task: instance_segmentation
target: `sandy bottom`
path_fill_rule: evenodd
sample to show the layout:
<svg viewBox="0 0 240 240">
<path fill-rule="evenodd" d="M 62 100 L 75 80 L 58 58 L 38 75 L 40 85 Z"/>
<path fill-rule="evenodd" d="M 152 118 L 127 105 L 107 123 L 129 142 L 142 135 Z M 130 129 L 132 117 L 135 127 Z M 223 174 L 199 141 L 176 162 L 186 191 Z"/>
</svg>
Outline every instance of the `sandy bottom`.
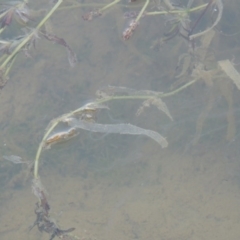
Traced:
<svg viewBox="0 0 240 240">
<path fill-rule="evenodd" d="M 224 151 L 219 148 L 213 150 L 199 149 L 194 153 L 180 154 L 170 149 L 162 151 L 146 148 L 144 156 L 134 162 L 116 167 L 107 171 L 90 171 L 84 174 L 84 163 L 69 162 L 68 172 L 64 174 L 58 170 L 49 169 L 42 172 L 42 180 L 49 193 L 49 200 L 52 216 L 63 229 L 75 227 L 74 234 L 80 239 L 108 240 L 119 239 L 123 240 L 138 239 L 185 240 L 189 239 L 224 240 L 228 239 L 235 240 L 240 239 L 240 162 L 234 154 L 228 156 Z M 0 213 L 0 240 L 16 239 L 21 240 L 46 240 L 50 238 L 47 233 L 41 233 L 35 228 L 29 232 L 28 227 L 35 221 L 34 206 L 36 200 L 30 189 L 30 182 L 18 190 L 11 188 L 1 194 Z"/>
</svg>

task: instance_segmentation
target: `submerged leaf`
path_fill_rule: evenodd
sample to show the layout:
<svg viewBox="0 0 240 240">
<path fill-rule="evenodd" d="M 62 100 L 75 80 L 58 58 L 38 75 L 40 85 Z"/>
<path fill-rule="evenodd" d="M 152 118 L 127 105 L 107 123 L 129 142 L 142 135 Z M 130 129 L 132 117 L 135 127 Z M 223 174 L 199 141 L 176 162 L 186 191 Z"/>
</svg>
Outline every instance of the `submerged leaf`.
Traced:
<svg viewBox="0 0 240 240">
<path fill-rule="evenodd" d="M 25 163 L 29 163 L 24 161 L 23 161 L 21 157 L 19 156 L 14 155 L 11 155 L 7 156 L 3 156 L 3 159 L 10 161 L 16 164 Z"/>
<path fill-rule="evenodd" d="M 136 115 L 138 116 L 143 112 L 145 108 L 151 106 L 149 105 L 153 105 L 155 106 L 160 110 L 164 112 L 172 121 L 173 119 L 166 105 L 159 96 L 163 93 L 160 92 L 147 90 L 136 90 L 131 88 L 114 86 L 108 86 L 108 87 L 97 91 L 96 93 L 98 97 L 103 98 L 107 98 L 115 95 L 132 96 L 144 96 L 147 100 L 144 101 L 137 111 Z"/>
<path fill-rule="evenodd" d="M 77 56 L 76 55 L 68 45 L 66 48 L 68 57 L 69 65 L 73 68 L 76 64 L 78 60 L 77 61 Z"/>
<path fill-rule="evenodd" d="M 173 122 L 173 119 L 166 104 L 165 105 L 165 101 L 164 103 L 161 98 L 160 98 L 154 97 L 156 98 L 152 98 L 145 100 L 139 108 L 136 114 L 138 116 L 143 112 L 146 107 L 150 107 L 150 105 L 154 105 L 155 106 L 160 110 L 163 111 Z"/>
<path fill-rule="evenodd" d="M 128 124 L 101 124 L 88 122 L 79 120 L 73 118 L 69 121 L 69 125 L 74 128 L 78 128 L 86 130 L 93 132 L 110 133 L 126 134 L 133 135 L 143 135 L 147 136 L 151 138 L 157 142 L 164 148 L 168 146 L 168 143 L 165 138 L 158 133 L 154 131 L 146 129 L 141 128 L 134 125 Z"/>
<path fill-rule="evenodd" d="M 227 59 L 227 60 L 218 61 L 218 63 L 221 68 L 226 74 L 235 84 L 240 91 L 240 74 L 234 67 L 231 62 Z"/>
<path fill-rule="evenodd" d="M 52 33 L 48 32 L 45 30 L 46 31 L 41 31 L 41 34 L 48 40 L 55 43 L 60 45 L 66 48 L 68 56 L 68 60 L 71 67 L 74 67 L 76 65 L 77 61 L 77 57 L 76 55 L 71 48 L 64 39 L 59 37 L 56 35 Z"/>
<path fill-rule="evenodd" d="M 97 91 L 96 94 L 97 96 L 102 98 L 107 97 L 113 96 L 116 95 L 123 95 L 140 96 L 158 96 L 163 93 L 160 92 L 148 90 L 138 90 L 130 88 L 124 87 L 113 86 L 109 86 L 107 87 Z"/>
</svg>

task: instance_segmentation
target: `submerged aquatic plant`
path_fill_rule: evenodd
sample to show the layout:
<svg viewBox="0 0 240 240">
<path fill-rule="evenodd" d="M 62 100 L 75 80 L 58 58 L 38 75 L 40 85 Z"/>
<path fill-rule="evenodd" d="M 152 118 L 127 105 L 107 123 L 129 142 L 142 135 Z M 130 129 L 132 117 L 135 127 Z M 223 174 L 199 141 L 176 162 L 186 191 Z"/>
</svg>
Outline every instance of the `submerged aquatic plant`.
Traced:
<svg viewBox="0 0 240 240">
<path fill-rule="evenodd" d="M 32 188 L 34 195 L 39 199 L 35 209 L 36 219 L 32 227 L 37 226 L 39 231 L 48 233 L 51 235 L 50 240 L 51 240 L 55 237 L 59 237 L 61 239 L 78 239 L 77 237 L 70 234 L 75 228 L 72 228 L 65 230 L 60 229 L 50 216 L 49 212 L 50 208 L 46 195 L 46 191 L 41 182 L 39 174 L 39 164 L 40 156 L 42 151 L 50 148 L 54 144 L 65 141 L 76 136 L 79 132 L 82 129 L 93 132 L 110 133 L 137 135 L 144 135 L 149 137 L 156 141 L 163 148 L 167 147 L 168 143 L 166 139 L 157 132 L 150 130 L 141 128 L 131 124 L 122 123 L 118 124 L 102 124 L 96 122 L 96 113 L 104 109 L 109 110 L 109 108 L 103 104 L 112 100 L 121 100 L 134 99 L 145 100 L 143 104 L 137 112 L 137 116 L 143 111 L 145 107 L 152 104 L 165 113 L 172 119 L 169 111 L 164 102 L 160 98 L 163 94 L 158 92 L 148 91 L 137 91 L 133 89 L 114 87 L 113 86 L 97 92 L 98 98 L 94 101 L 87 104 L 77 109 L 52 120 L 47 127 L 43 138 L 39 145 L 34 162 L 33 171 L 33 177 Z M 55 128 L 58 124 L 65 124 L 66 130 L 56 133 L 52 133 Z M 121 96 L 117 94 L 121 92 Z"/>
<path fill-rule="evenodd" d="M 123 31 L 122 36 L 124 40 L 129 40 L 140 24 L 141 19 L 151 16 L 163 16 L 167 17 L 166 24 L 169 28 L 162 39 L 163 43 L 178 35 L 189 41 L 192 41 L 201 36 L 207 33 L 215 27 L 221 19 L 223 8 L 222 0 L 211 0 L 207 3 L 192 7 L 193 1 L 189 0 L 187 5 L 184 7 L 176 6 L 168 0 L 161 1 L 158 3 L 152 0 L 146 0 L 144 1 L 132 1 L 124 5 L 128 8 L 132 7 L 140 9 L 139 11 L 134 11 L 126 12 L 126 15 L 131 18 L 127 28 Z M 60 10 L 60 5 L 64 2 L 60 0 L 55 1 L 53 6 L 43 19 L 35 27 L 27 25 L 30 22 L 34 23 L 33 18 L 31 15 L 31 9 L 29 9 L 27 0 L 16 1 L 0 4 L 0 19 L 1 23 L 0 34 L 11 24 L 13 19 L 15 19 L 28 30 L 23 35 L 17 36 L 11 40 L 5 39 L 0 40 L 0 51 L 1 55 L 0 62 L 0 88 L 4 87 L 8 79 L 7 77 L 16 57 L 20 51 L 24 51 L 25 55 L 30 56 L 29 52 L 31 48 L 36 46 L 36 41 L 42 36 L 48 40 L 61 45 L 67 50 L 69 64 L 72 66 L 76 65 L 77 59 L 74 52 L 63 38 L 56 36 L 55 34 L 44 29 L 46 23 L 51 16 L 58 10 Z M 65 9 L 80 7 L 99 5 L 102 7 L 93 10 L 84 14 L 83 19 L 89 21 L 98 16 L 102 16 L 105 12 L 110 10 L 114 7 L 122 4 L 122 0 L 116 0 L 106 4 L 89 4 L 73 3 L 62 7 L 61 9 L 67 8 Z M 211 5 L 218 9 L 218 15 L 212 26 L 199 33 L 194 33 L 195 28 L 203 17 Z M 202 11 L 198 19 L 193 24 L 191 18 L 191 13 Z"/>
<path fill-rule="evenodd" d="M 32 19 L 30 16 L 30 11 L 27 6 L 27 0 L 23 1 L 11 2 L 4 4 L 0 5 L 0 7 L 2 6 L 0 17 L 2 25 L 0 32 L 1 34 L 11 23 L 14 16 L 19 22 L 24 23 L 25 29 L 23 29 L 25 34 L 16 37 L 10 40 L 0 40 L 0 51 L 1 55 L 0 60 L 0 90 L 4 87 L 8 79 L 8 75 L 11 68 L 15 59 L 20 52 L 24 52 L 26 56 L 30 56 L 29 52 L 32 47 L 36 48 L 36 43 L 39 38 L 43 36 L 48 40 L 56 43 L 65 47 L 67 51 L 69 64 L 73 67 L 76 64 L 77 60 L 75 53 L 73 51 L 63 38 L 57 37 L 55 34 L 47 32 L 44 28 L 45 25 L 48 20 L 61 4 L 63 0 L 56 0 L 55 4 L 42 20 L 38 23 L 36 27 L 26 27 L 27 22 Z"/>
<path fill-rule="evenodd" d="M 97 112 L 110 109 L 105 104 L 110 101 L 133 100 L 137 99 L 143 101 L 137 110 L 135 115 L 140 116 L 145 109 L 152 106 L 165 113 L 172 122 L 173 118 L 163 98 L 172 96 L 189 87 L 197 82 L 203 81 L 207 87 L 218 85 L 220 89 L 220 94 L 224 96 L 229 106 L 228 122 L 230 126 L 227 135 L 234 135 L 234 118 L 232 110 L 232 90 L 226 85 L 224 81 L 215 81 L 223 77 L 231 79 L 238 89 L 240 89 L 240 75 L 228 59 L 209 63 L 208 53 L 209 47 L 214 36 L 214 28 L 219 22 L 221 18 L 223 9 L 223 5 L 221 0 L 210 0 L 206 3 L 192 7 L 193 1 L 189 0 L 187 6 L 177 6 L 168 0 L 164 0 L 156 4 L 156 1 L 146 0 L 142 2 L 137 1 L 131 1 L 126 5 L 139 9 L 135 11 L 126 12 L 126 17 L 132 18 L 126 30 L 124 30 L 122 36 L 124 40 L 130 39 L 139 26 L 140 21 L 149 16 L 163 16 L 168 29 L 165 34 L 162 40 L 165 42 L 177 36 L 180 36 L 190 43 L 195 41 L 199 38 L 199 43 L 181 56 L 179 56 L 179 64 L 180 73 L 176 74 L 176 81 L 171 92 L 164 93 L 155 91 L 143 90 L 141 91 L 124 87 L 120 87 L 110 86 L 97 92 L 97 97 L 94 101 L 68 113 L 63 114 L 50 122 L 40 143 L 34 161 L 34 165 L 31 169 L 33 173 L 32 190 L 38 201 L 35 209 L 36 219 L 33 226 L 37 226 L 39 231 L 49 233 L 51 240 L 56 237 L 63 239 L 79 239 L 69 233 L 75 229 L 73 227 L 66 230 L 61 229 L 50 216 L 50 205 L 47 198 L 46 190 L 42 184 L 39 174 L 39 164 L 41 152 L 49 150 L 55 144 L 66 141 L 73 138 L 78 135 L 81 130 L 86 130 L 92 132 L 113 133 L 146 136 L 152 139 L 163 148 L 168 146 L 167 140 L 159 133 L 149 129 L 144 129 L 129 123 L 112 124 L 106 123 L 98 123 L 96 116 Z M 27 27 L 24 34 L 13 39 L 0 41 L 0 65 L 1 75 L 0 88 L 3 88 L 6 83 L 6 78 L 18 53 L 23 51 L 26 55 L 30 55 L 30 50 L 35 47 L 38 39 L 43 38 L 62 46 L 67 50 L 70 65 L 73 66 L 76 62 L 76 55 L 64 39 L 48 31 L 44 27 L 47 20 L 58 10 L 63 0 L 57 0 L 52 8 L 40 22 L 33 28 Z M 1 25 L 1 31 L 7 28 L 12 22 L 13 18 L 25 25 L 31 20 L 26 1 L 20 2 L 2 5 L 3 9 L 0 13 Z M 197 27 L 211 6 L 217 8 L 218 12 L 217 18 L 211 25 L 201 32 L 195 33 Z M 121 0 L 116 0 L 108 4 L 101 4 L 100 8 L 92 10 L 84 15 L 83 19 L 89 21 L 97 17 L 104 15 L 104 12 L 121 3 Z M 201 133 L 204 122 L 213 105 L 213 95 L 210 94 L 209 101 L 197 120 L 195 141 L 197 142 Z M 9 156 L 4 156 L 6 160 L 16 163 L 24 163 L 20 157 L 13 155 Z M 53 133 L 54 129 L 60 124 L 63 124 L 66 128 L 60 132 Z M 198 17 L 193 22 L 191 14 L 198 14 Z M 77 3 L 77 7 L 83 7 L 84 4 Z M 67 6 L 68 8 L 76 6 L 74 4 Z"/>
<path fill-rule="evenodd" d="M 132 18 L 127 28 L 123 32 L 123 39 L 128 40 L 132 35 L 136 28 L 139 24 L 141 18 L 149 16 L 157 16 L 162 15 L 168 17 L 167 23 L 169 26 L 169 30 L 165 33 L 165 37 L 161 40 L 167 41 L 178 35 L 190 41 L 205 34 L 209 31 L 213 29 L 219 22 L 222 16 L 223 7 L 222 0 L 209 0 L 209 2 L 198 6 L 192 7 L 193 1 L 189 0 L 186 7 L 182 7 L 174 5 L 171 1 L 167 0 L 160 1 L 157 5 L 156 1 L 145 0 L 142 4 L 139 12 L 135 11 L 130 11 L 125 13 L 125 17 Z M 218 10 L 218 15 L 212 26 L 199 33 L 193 33 L 196 27 L 199 23 L 207 11 L 210 7 L 211 6 Z M 99 9 L 86 13 L 83 17 L 84 20 L 92 20 L 94 17 L 103 15 L 104 11 L 108 10 L 121 3 L 121 0 L 116 0 L 112 2 Z M 203 10 L 197 19 L 193 24 L 189 14 Z M 130 1 L 129 6 L 126 7 L 138 7 L 140 6 L 135 4 L 136 1 Z M 151 11 L 148 10 L 151 9 Z"/>
<path fill-rule="evenodd" d="M 11 1 L 4 3 L 0 4 L 1 9 L 0 13 L 1 31 L 0 29 L 1 33 L 7 25 L 8 27 L 12 22 L 13 18 L 17 20 L 16 21 L 24 25 L 31 19 L 30 12 L 30 11 L 27 5 L 28 0 L 23 0 L 25 1 Z"/>
<path fill-rule="evenodd" d="M 97 95 L 101 97 L 75 110 L 65 114 L 51 121 L 45 131 L 45 134 L 39 146 L 36 156 L 34 164 L 34 177 L 38 179 L 38 171 L 39 161 L 40 155 L 43 149 L 49 148 L 53 144 L 64 141 L 76 136 L 78 132 L 78 129 L 82 129 L 94 132 L 109 133 L 114 133 L 134 135 L 144 135 L 149 137 L 154 140 L 164 148 L 168 146 L 168 143 L 165 138 L 158 133 L 150 130 L 141 128 L 130 124 L 104 124 L 96 123 L 94 119 L 96 119 L 96 113 L 108 107 L 101 104 L 114 100 L 140 99 L 145 100 L 142 106 L 138 109 L 137 114 L 138 116 L 143 111 L 145 107 L 151 104 L 157 106 L 159 110 L 163 111 L 172 120 L 170 113 L 165 103 L 161 100 L 161 96 L 168 96 L 168 94 L 165 95 L 161 93 L 150 91 L 138 91 L 131 89 L 114 87 L 110 87 L 105 90 L 98 91 Z M 59 123 L 63 123 L 67 124 L 66 130 L 58 133 L 52 134 L 52 132 Z M 124 94 L 120 96 L 116 95 L 119 91 Z M 127 94 L 131 93 L 131 95 Z"/>
</svg>

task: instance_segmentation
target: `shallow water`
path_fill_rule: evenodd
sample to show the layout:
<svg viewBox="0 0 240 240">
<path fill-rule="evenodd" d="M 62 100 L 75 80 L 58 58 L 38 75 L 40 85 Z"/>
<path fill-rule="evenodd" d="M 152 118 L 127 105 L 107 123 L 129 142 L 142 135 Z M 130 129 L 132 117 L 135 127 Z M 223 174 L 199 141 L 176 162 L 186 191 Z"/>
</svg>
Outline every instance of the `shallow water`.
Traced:
<svg viewBox="0 0 240 240">
<path fill-rule="evenodd" d="M 109 240 L 114 239 L 208 239 L 216 240 L 239 239 L 240 205 L 239 118 L 239 92 L 233 85 L 234 112 L 236 120 L 236 136 L 230 141 L 226 141 L 228 105 L 222 95 L 216 90 L 213 108 L 207 117 L 198 143 L 193 143 L 196 132 L 196 121 L 207 103 L 210 90 L 202 83 L 164 100 L 175 120 L 171 123 L 167 116 L 153 107 L 145 110 L 139 117 L 134 116 L 141 102 L 135 101 L 109 102 L 110 112 L 99 115 L 99 119 L 111 123 L 129 123 L 161 133 L 169 142 L 169 148 L 163 149 L 145 136 L 105 135 L 83 131 L 75 138 L 44 151 L 40 160 L 40 176 L 47 191 L 52 216 L 62 229 L 77 228 L 73 233 L 81 239 Z M 9 82 L 1 92 L 0 127 L 0 147 L 2 155 L 17 155 L 26 160 L 34 159 L 36 151 L 47 126 L 52 119 L 81 106 L 95 97 L 95 91 L 109 85 L 123 86 L 140 90 L 167 91 L 173 82 L 178 56 L 187 50 L 187 45 L 179 38 L 173 39 L 161 48 L 150 48 L 163 33 L 164 24 L 159 26 L 158 17 L 148 18 L 142 21 L 132 39 L 124 42 L 120 39 L 125 22 L 123 15 L 125 8 L 120 6 L 92 22 L 84 22 L 81 17 L 85 9 L 64 10 L 56 12 L 51 21 L 54 31 L 59 37 L 63 37 L 76 53 L 79 61 L 74 69 L 69 67 L 66 51 L 62 47 L 40 38 L 36 50 L 31 51 L 31 60 L 23 55 L 19 56 L 10 74 Z M 34 211 L 37 200 L 31 191 L 31 178 L 25 165 L 16 164 L 0 159 L 0 236 L 1 240 L 18 239 L 30 239 L 43 240 L 51 238 L 48 234 L 39 232 L 36 227 L 28 232 L 36 217 Z M 231 59 L 233 51 L 238 62 L 239 43 L 238 36 L 226 36 L 219 34 L 211 47 L 218 60 Z M 224 22 L 219 25 L 224 33 L 228 23 L 226 14 L 236 14 L 238 0 L 225 5 Z M 238 25 L 232 24 L 233 31 L 237 32 Z"/>
</svg>

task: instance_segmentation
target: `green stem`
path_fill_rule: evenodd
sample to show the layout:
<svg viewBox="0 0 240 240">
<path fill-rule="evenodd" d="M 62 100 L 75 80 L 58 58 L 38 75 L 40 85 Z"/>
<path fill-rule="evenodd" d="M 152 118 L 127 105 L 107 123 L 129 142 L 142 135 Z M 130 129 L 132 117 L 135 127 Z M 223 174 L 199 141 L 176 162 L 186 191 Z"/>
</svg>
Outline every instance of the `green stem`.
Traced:
<svg viewBox="0 0 240 240">
<path fill-rule="evenodd" d="M 122 0 L 116 0 L 111 3 L 107 5 L 99 10 L 101 12 L 111 7 L 121 1 Z"/>
<path fill-rule="evenodd" d="M 179 92 L 180 92 L 193 84 L 199 79 L 197 78 L 189 82 L 184 85 L 173 91 L 162 95 L 162 98 L 167 97 L 174 95 Z"/>
<path fill-rule="evenodd" d="M 37 179 L 38 177 L 38 171 L 39 161 L 40 155 L 42 151 L 44 144 L 44 142 L 52 131 L 57 125 L 59 122 L 60 121 L 57 121 L 53 122 L 53 123 L 45 134 L 38 148 L 35 159 L 34 166 L 34 178 Z"/>
<path fill-rule="evenodd" d="M 32 32 L 26 37 L 23 40 L 14 50 L 6 59 L 2 64 L 0 68 L 3 69 L 6 67 L 6 66 L 11 60 L 22 48 L 32 37 L 35 34 L 36 30 L 40 29 L 44 24 L 51 16 L 54 12 L 59 6 L 62 2 L 64 0 L 58 0 L 58 1 L 50 11 L 42 20 Z"/>
<path fill-rule="evenodd" d="M 206 7 L 209 4 L 204 4 L 190 9 L 188 10 L 177 10 L 163 11 L 147 12 L 146 15 L 150 16 L 155 15 L 159 15 L 174 14 L 179 14 L 183 13 L 187 11 L 188 13 L 200 10 Z"/>
<path fill-rule="evenodd" d="M 149 3 L 149 0 L 146 0 L 145 4 L 144 5 L 138 15 L 135 21 L 136 22 L 138 22 L 140 18 L 141 18 Z"/>
<path fill-rule="evenodd" d="M 104 11 L 106 8 L 105 9 L 106 5 L 105 3 L 81 3 L 77 4 L 76 2 L 76 4 L 65 6 L 58 8 L 58 11 L 60 11 L 68 9 L 73 9 L 83 7 L 92 7 L 105 8 Z M 122 3 L 120 3 L 117 5 L 121 7 L 132 8 L 136 8 L 140 6 L 142 5 L 140 4 L 134 3 L 136 4 L 132 5 Z M 115 2 L 114 0 L 114 4 L 118 3 L 119 2 L 121 1 L 117 1 Z M 107 5 L 109 8 L 109 5 L 114 5 L 111 3 Z M 101 8 L 100 11 L 102 10 Z"/>
</svg>

